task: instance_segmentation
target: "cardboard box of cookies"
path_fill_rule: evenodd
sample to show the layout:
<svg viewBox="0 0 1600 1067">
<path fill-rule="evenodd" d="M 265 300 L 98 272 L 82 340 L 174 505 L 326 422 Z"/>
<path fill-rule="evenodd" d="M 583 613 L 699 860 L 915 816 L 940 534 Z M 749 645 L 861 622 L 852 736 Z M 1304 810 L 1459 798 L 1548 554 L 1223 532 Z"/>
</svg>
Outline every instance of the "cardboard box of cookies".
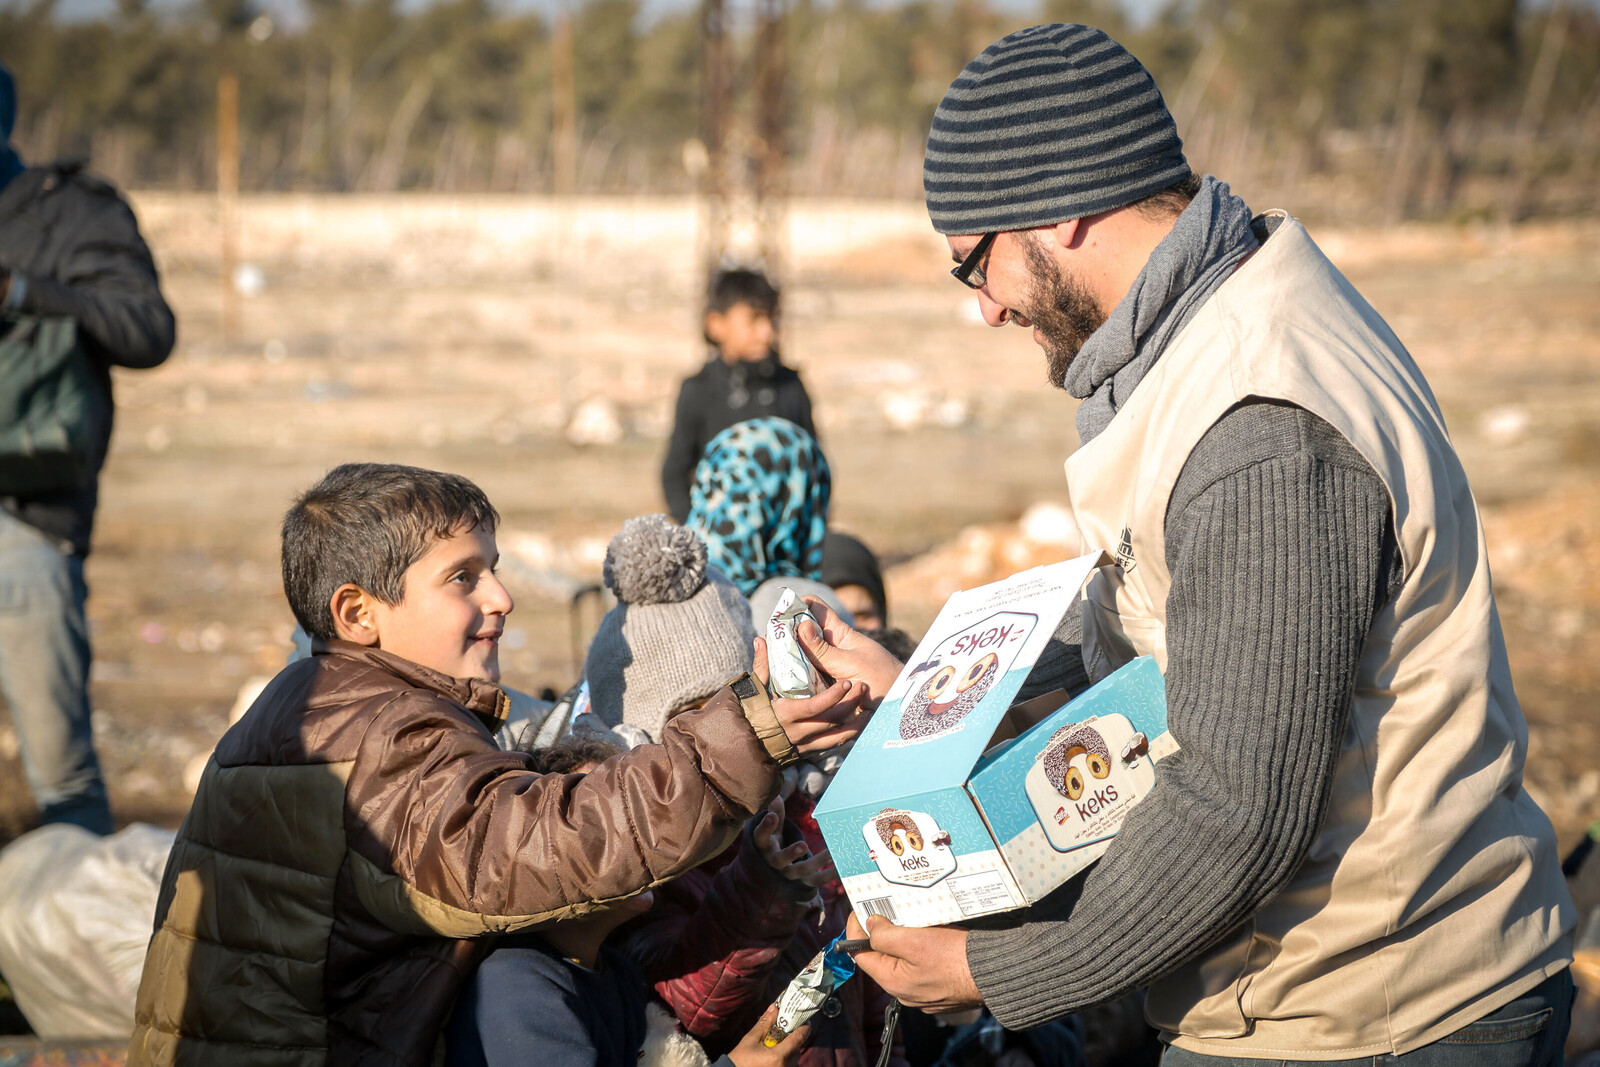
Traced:
<svg viewBox="0 0 1600 1067">
<path fill-rule="evenodd" d="M 1018 908 L 1037 900 L 1102 854 L 1128 812 L 1155 784 L 1155 763 L 1177 749 L 1166 729 L 1165 691 L 1160 672 L 1147 656 L 1133 661 L 1070 701 L 1060 691 L 1014 706 L 1014 698 L 1090 574 L 1107 559 L 1099 553 L 1029 571 L 951 596 L 816 807 L 815 815 L 859 920 L 878 913 L 906 926 L 933 926 Z"/>
</svg>

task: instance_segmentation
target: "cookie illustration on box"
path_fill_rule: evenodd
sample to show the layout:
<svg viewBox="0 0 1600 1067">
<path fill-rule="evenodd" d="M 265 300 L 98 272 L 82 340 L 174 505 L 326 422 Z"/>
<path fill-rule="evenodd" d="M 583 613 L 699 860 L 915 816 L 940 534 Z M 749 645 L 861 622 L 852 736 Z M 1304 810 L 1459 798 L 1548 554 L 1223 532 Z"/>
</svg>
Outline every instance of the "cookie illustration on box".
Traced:
<svg viewBox="0 0 1600 1067">
<path fill-rule="evenodd" d="M 1051 846 L 1062 853 L 1104 840 L 1117 832 L 1128 810 L 1154 786 L 1155 774 L 1147 739 L 1121 714 L 1112 714 L 1066 725 L 1054 733 L 1025 776 L 1025 789 L 1034 812 Z"/>
<path fill-rule="evenodd" d="M 931 656 L 913 669 L 898 725 L 899 743 L 914 743 L 936 739 L 954 732 L 1009 668 L 1038 620 L 1036 615 L 1006 612 L 992 615 L 938 643 Z"/>
<path fill-rule="evenodd" d="M 936 883 L 956 869 L 956 857 L 951 848 L 951 836 L 942 830 L 932 816 L 927 813 L 885 808 L 863 826 L 862 832 L 868 846 L 869 857 L 876 863 L 883 878 L 889 882 L 912 886 L 927 886 Z"/>
</svg>

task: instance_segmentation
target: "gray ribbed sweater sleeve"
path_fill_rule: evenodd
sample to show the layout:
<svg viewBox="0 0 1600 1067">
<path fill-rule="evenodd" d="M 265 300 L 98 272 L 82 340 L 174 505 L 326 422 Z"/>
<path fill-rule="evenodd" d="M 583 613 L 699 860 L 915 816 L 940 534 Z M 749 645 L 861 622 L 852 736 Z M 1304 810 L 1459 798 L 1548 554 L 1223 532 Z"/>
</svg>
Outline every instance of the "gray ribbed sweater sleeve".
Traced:
<svg viewBox="0 0 1600 1067">
<path fill-rule="evenodd" d="M 1027 1028 L 1147 985 L 1216 942 L 1283 886 L 1310 847 L 1320 824 L 1346 726 L 1359 656 L 1374 613 L 1399 579 L 1387 492 L 1371 466 L 1325 422 L 1296 407 L 1258 402 L 1235 408 L 1206 434 L 1187 462 L 1168 507 L 1165 552 L 1173 581 L 1167 604 L 1169 725 L 1182 750 L 1161 765 L 1156 789 L 1133 811 L 1100 863 L 1033 908 L 1017 926 L 972 931 L 966 950 L 972 974 L 988 1006 L 1008 1029 Z"/>
</svg>

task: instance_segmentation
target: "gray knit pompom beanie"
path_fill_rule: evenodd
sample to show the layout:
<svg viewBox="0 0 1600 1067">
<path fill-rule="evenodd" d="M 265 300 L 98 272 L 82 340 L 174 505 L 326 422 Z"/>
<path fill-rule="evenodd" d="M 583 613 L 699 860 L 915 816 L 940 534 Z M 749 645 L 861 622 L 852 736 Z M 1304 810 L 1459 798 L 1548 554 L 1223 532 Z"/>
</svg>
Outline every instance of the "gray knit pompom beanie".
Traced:
<svg viewBox="0 0 1600 1067">
<path fill-rule="evenodd" d="M 752 666 L 754 632 L 747 601 L 720 571 L 708 565 L 706 547 L 697 534 L 658 514 L 629 519 L 609 544 L 603 570 L 605 583 L 619 601 L 603 618 L 588 651 L 585 668 L 594 713 L 610 726 L 625 722 L 641 728 L 656 742 L 670 715 L 690 704 L 702 701 Z"/>
<path fill-rule="evenodd" d="M 608 546 L 603 568 L 604 583 L 621 601 L 634 605 L 677 603 L 688 599 L 704 584 L 707 568 L 707 548 L 694 532 L 673 524 L 661 514 L 628 519 Z"/>
</svg>

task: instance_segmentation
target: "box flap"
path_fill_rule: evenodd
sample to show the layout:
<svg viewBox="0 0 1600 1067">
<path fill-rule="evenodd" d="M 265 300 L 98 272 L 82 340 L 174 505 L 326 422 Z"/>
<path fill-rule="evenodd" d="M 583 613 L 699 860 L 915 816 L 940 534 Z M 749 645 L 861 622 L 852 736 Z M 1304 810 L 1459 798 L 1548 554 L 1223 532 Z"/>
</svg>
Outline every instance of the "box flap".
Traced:
<svg viewBox="0 0 1600 1067">
<path fill-rule="evenodd" d="M 1075 559 L 1024 571 L 1005 580 L 952 595 L 856 743 L 816 808 L 820 814 L 963 785 L 1062 617 L 1105 554 L 1098 552 Z"/>
</svg>

